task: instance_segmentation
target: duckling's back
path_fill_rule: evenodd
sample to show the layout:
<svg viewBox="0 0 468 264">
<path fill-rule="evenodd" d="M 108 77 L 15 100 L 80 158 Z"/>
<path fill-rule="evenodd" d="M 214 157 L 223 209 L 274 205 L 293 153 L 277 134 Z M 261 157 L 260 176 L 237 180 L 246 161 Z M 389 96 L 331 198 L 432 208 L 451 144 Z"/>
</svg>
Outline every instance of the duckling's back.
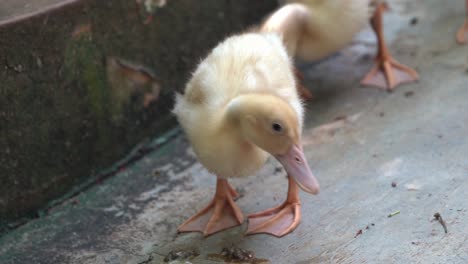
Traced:
<svg viewBox="0 0 468 264">
<path fill-rule="evenodd" d="M 184 96 L 188 103 L 201 104 L 209 111 L 219 111 L 231 100 L 240 94 L 249 93 L 271 93 L 282 97 L 286 100 L 298 100 L 295 85 L 295 80 L 292 71 L 291 61 L 279 37 L 275 34 L 247 33 L 228 38 L 213 49 L 206 59 L 202 61 L 194 73 L 192 78 L 187 85 Z"/>
<path fill-rule="evenodd" d="M 377 0 L 287 0 L 286 3 L 299 3 L 305 6 L 309 9 L 310 16 L 307 22 L 307 28 L 301 40 L 298 44 L 295 55 L 305 60 L 316 60 L 321 59 L 341 49 L 350 43 L 355 35 L 367 25 L 373 10 L 370 6 Z"/>
</svg>

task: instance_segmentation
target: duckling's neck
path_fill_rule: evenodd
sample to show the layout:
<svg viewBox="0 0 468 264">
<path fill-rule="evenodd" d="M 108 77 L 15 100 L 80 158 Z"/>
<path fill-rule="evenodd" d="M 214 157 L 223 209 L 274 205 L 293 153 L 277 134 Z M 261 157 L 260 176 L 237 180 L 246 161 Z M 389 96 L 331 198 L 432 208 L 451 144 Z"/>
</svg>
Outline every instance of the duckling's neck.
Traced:
<svg viewBox="0 0 468 264">
<path fill-rule="evenodd" d="M 294 56 L 296 53 L 297 46 L 300 39 L 305 29 L 308 20 L 310 16 L 310 12 L 305 6 L 298 4 L 290 4 L 283 7 L 268 18 L 266 22 L 261 26 L 261 32 L 275 32 L 281 35 L 284 43 L 290 56 Z"/>
<path fill-rule="evenodd" d="M 254 173 L 263 166 L 268 157 L 267 153 L 249 141 L 242 131 L 241 121 L 241 117 L 245 115 L 250 107 L 248 101 L 243 95 L 230 101 L 224 109 L 220 109 L 216 119 L 205 130 L 196 132 L 191 134 L 192 144 L 197 155 L 201 163 L 211 172 L 222 178 L 247 176 Z"/>
</svg>

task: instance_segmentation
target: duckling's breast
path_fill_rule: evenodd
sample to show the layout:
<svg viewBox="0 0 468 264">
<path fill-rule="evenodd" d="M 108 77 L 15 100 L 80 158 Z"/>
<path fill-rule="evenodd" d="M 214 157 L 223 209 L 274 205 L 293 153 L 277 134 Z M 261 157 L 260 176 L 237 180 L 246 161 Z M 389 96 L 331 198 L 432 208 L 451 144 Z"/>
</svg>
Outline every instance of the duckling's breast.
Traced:
<svg viewBox="0 0 468 264">
<path fill-rule="evenodd" d="M 234 177 L 243 177 L 255 174 L 259 169 L 263 167 L 269 156 L 269 154 L 254 145 L 244 141 L 231 138 L 227 141 L 219 138 L 212 138 L 211 142 L 206 141 L 194 140 L 192 144 L 194 150 L 201 164 L 209 171 L 219 177 L 225 178 Z"/>
</svg>

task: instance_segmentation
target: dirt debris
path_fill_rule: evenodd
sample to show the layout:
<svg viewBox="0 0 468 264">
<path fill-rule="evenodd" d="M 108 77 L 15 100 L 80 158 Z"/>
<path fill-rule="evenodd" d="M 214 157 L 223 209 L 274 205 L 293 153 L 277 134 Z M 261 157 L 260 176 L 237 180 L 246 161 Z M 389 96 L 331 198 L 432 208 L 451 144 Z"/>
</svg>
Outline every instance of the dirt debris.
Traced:
<svg viewBox="0 0 468 264">
<path fill-rule="evenodd" d="M 249 260 L 254 258 L 254 253 L 251 251 L 239 248 L 232 247 L 230 248 L 223 248 L 221 252 L 221 255 L 229 259 L 236 260 L 240 260 L 244 261 L 245 260 Z"/>
<path fill-rule="evenodd" d="M 372 225 L 372 227 L 376 225 L 373 223 L 366 225 L 365 229 L 360 229 L 357 231 L 354 237 L 355 238 L 356 238 L 364 233 L 364 231 L 365 230 L 370 230 L 370 229 Z M 368 231 L 365 231 L 366 232 Z"/>
<path fill-rule="evenodd" d="M 419 20 L 417 17 L 413 17 L 410 21 L 409 25 L 410 24 L 412 26 L 414 26 L 418 24 Z"/>
<path fill-rule="evenodd" d="M 283 169 L 281 166 L 277 166 L 276 168 L 275 166 L 274 173 L 275 174 L 280 173 L 284 170 Z"/>
<path fill-rule="evenodd" d="M 158 176 L 162 175 L 161 174 L 161 171 L 159 169 L 155 169 L 152 171 L 152 175 L 157 177 Z"/>
<path fill-rule="evenodd" d="M 343 115 L 342 116 L 338 116 L 334 118 L 334 121 L 345 120 L 346 120 L 347 116 Z"/>
<path fill-rule="evenodd" d="M 234 198 L 233 196 L 234 201 L 236 201 L 242 198 L 246 195 L 246 191 L 245 188 L 241 188 L 237 187 L 236 189 L 235 187 L 235 192 L 236 190 L 237 194 Z"/>
<path fill-rule="evenodd" d="M 169 252 L 167 256 L 164 259 L 165 262 L 169 262 L 175 260 L 185 260 L 194 258 L 200 255 L 200 254 L 197 250 L 191 249 L 187 250 L 177 250 Z"/>
<path fill-rule="evenodd" d="M 215 260 L 221 260 L 225 262 L 226 263 L 249 263 L 256 264 L 267 263 L 271 263 L 266 259 L 260 259 L 256 258 L 254 252 L 245 249 L 239 248 L 233 246 L 231 247 L 227 247 L 223 248 L 219 254 L 208 254 L 208 258 Z"/>
</svg>

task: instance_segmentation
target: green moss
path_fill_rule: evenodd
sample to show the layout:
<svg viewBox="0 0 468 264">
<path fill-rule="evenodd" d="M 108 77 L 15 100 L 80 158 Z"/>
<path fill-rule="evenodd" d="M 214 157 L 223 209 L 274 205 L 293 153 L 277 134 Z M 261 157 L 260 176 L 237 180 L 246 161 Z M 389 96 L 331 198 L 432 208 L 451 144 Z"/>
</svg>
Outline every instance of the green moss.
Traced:
<svg viewBox="0 0 468 264">
<path fill-rule="evenodd" d="M 105 78 L 105 66 L 103 62 L 103 57 L 89 34 L 75 38 L 71 38 L 65 50 L 65 67 L 68 80 L 76 80 L 86 88 L 90 106 L 97 119 L 101 121 L 105 119 L 108 115 L 110 100 L 110 91 Z"/>
<path fill-rule="evenodd" d="M 111 103 L 112 101 L 111 89 L 106 80 L 106 75 L 104 59 L 102 52 L 93 41 L 91 35 L 87 33 L 76 38 L 71 38 L 65 50 L 64 60 L 65 64 L 66 78 L 72 82 L 77 82 L 76 87 L 80 88 L 86 91 L 88 105 L 92 113 L 92 117 L 97 129 L 97 134 L 96 151 L 102 152 L 111 145 L 112 138 L 112 125 L 110 122 L 112 115 L 119 115 L 122 113 L 113 113 L 112 109 L 122 111 L 121 108 L 114 108 Z"/>
</svg>

